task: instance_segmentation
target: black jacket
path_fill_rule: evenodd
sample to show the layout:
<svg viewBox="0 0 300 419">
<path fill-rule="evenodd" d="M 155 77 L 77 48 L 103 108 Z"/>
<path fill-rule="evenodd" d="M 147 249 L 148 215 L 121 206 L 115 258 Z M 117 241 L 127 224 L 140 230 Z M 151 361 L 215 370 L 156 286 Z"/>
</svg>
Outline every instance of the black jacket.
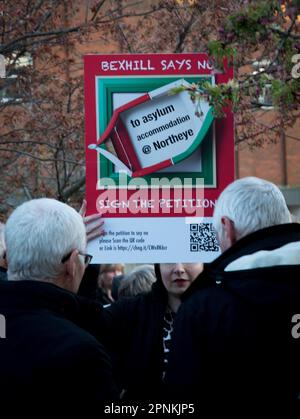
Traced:
<svg viewBox="0 0 300 419">
<path fill-rule="evenodd" d="M 84 406 L 92 408 L 99 407 L 99 402 L 117 398 L 118 394 L 112 378 L 111 361 L 103 348 L 95 338 L 74 323 L 79 323 L 80 312 L 77 297 L 73 294 L 54 285 L 36 281 L 0 281 L 0 314 L 5 315 L 6 325 L 6 339 L 0 339 L 0 375 L 1 379 L 0 404 L 3 408 L 5 404 L 33 407 L 38 403 L 50 408 L 77 407 Z"/>
<path fill-rule="evenodd" d="M 186 400 L 224 399 L 233 401 L 246 400 L 250 403 L 256 400 L 280 400 L 295 399 L 300 391 L 300 370 L 299 366 L 300 340 L 292 336 L 292 317 L 300 311 L 300 224 L 287 224 L 263 229 L 241 239 L 212 263 L 206 265 L 202 274 L 198 277 L 185 294 L 185 301 L 181 306 L 177 314 L 166 380 L 171 398 Z M 241 257 L 249 255 L 246 259 Z"/>
<path fill-rule="evenodd" d="M 156 399 L 160 397 L 163 368 L 163 319 L 167 304 L 167 292 L 161 280 L 159 268 L 156 267 L 157 280 L 153 285 L 150 293 L 130 298 L 123 298 L 104 309 L 100 305 L 85 301 L 82 305 L 86 322 L 83 326 L 91 331 L 99 340 L 103 342 L 112 356 L 114 367 L 114 372 L 118 379 L 120 390 L 125 390 L 125 398 L 138 401 Z"/>
</svg>

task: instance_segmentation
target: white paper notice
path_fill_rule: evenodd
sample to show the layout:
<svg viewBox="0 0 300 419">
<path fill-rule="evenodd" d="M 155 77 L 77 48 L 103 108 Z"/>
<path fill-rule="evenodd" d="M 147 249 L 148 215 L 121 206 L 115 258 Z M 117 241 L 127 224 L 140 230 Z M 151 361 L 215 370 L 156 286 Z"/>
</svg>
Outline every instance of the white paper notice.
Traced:
<svg viewBox="0 0 300 419">
<path fill-rule="evenodd" d="M 195 140 L 210 108 L 207 102 L 202 105 L 204 115 L 201 119 L 195 116 L 195 106 L 192 102 L 188 93 L 185 91 L 173 96 L 165 96 L 159 97 L 122 113 L 121 117 L 126 127 L 137 155 L 142 167 L 150 166 L 172 158 L 188 150 Z"/>
<path fill-rule="evenodd" d="M 221 253 L 212 226 L 212 218 L 208 217 L 199 219 L 195 218 L 191 224 L 187 223 L 187 219 L 183 217 L 175 217 L 171 218 L 157 217 L 152 218 L 140 217 L 126 218 L 126 224 L 122 218 L 105 218 L 105 227 L 106 235 L 96 239 L 88 244 L 88 253 L 94 254 L 93 263 L 154 263 L 158 261 L 162 262 L 170 263 L 179 261 L 188 263 L 203 262 L 210 262 L 216 258 Z"/>
</svg>

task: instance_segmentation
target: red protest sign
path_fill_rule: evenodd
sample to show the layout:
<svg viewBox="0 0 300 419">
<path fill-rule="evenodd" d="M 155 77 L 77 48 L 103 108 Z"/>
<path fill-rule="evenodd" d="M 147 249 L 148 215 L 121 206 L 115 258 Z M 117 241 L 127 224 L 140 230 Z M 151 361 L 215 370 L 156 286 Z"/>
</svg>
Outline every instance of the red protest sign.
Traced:
<svg viewBox="0 0 300 419">
<path fill-rule="evenodd" d="M 209 251 L 204 252 L 194 243 L 189 246 L 187 233 L 181 249 L 175 250 L 168 230 L 185 232 L 185 217 L 204 217 L 202 221 L 210 225 L 215 202 L 220 193 L 234 178 L 233 116 L 229 108 L 225 110 L 226 118 L 214 120 L 213 111 L 205 100 L 201 105 L 200 119 L 188 93 L 188 87 L 204 79 L 213 84 L 229 81 L 232 77 L 232 69 L 225 67 L 224 73 L 216 73 L 206 54 L 118 54 L 114 55 L 93 55 L 85 57 L 85 108 L 86 130 L 86 189 L 89 213 L 100 211 L 106 215 L 106 229 L 113 233 L 107 246 L 99 242 L 97 250 L 102 261 L 112 261 L 112 257 L 128 262 L 133 261 L 149 262 L 176 259 L 176 251 L 187 261 L 199 260 L 199 254 L 206 260 L 216 254 Z M 125 241 L 123 251 L 119 242 L 113 243 L 115 231 L 120 227 L 129 232 L 142 225 L 153 242 L 132 255 Z M 161 250 L 155 250 L 155 244 L 162 234 L 165 241 L 160 246 Z M 174 92 L 181 83 L 187 88 Z M 165 195 L 169 181 L 169 196 Z M 174 188 L 175 179 L 179 182 Z M 138 185 L 143 189 L 137 190 Z M 187 248 L 194 249 L 194 253 Z"/>
</svg>

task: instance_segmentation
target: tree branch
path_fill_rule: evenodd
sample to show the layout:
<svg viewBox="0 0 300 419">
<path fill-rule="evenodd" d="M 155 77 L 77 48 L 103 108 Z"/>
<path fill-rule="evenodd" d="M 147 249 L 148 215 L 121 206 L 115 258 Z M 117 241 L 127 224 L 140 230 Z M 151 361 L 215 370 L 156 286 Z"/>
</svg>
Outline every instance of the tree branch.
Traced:
<svg viewBox="0 0 300 419">
<path fill-rule="evenodd" d="M 67 200 L 70 196 L 81 188 L 85 183 L 85 176 L 84 174 L 81 178 L 72 185 L 64 189 L 62 193 L 64 199 Z"/>
<path fill-rule="evenodd" d="M 82 163 L 66 159 L 67 160 L 59 159 L 57 160 L 53 158 L 52 159 L 48 158 L 44 159 L 30 153 L 23 151 L 11 149 L 0 147 L 0 151 L 8 152 L 11 153 L 15 153 L 26 156 L 39 161 L 46 162 L 54 162 L 59 161 L 63 162 L 64 161 L 71 164 L 82 166 L 84 167 L 84 164 Z"/>
<path fill-rule="evenodd" d="M 101 8 L 105 2 L 107 0 L 102 0 L 102 2 L 101 0 L 95 8 L 95 10 L 91 18 L 91 21 L 94 21 Z"/>
<path fill-rule="evenodd" d="M 86 25 L 80 25 L 75 27 L 67 29 L 62 29 L 55 31 L 43 32 L 27 33 L 20 37 L 0 47 L 0 53 L 4 54 L 14 50 L 13 46 L 23 41 L 33 38 L 39 37 L 44 38 L 42 42 L 48 42 L 50 38 L 51 37 L 56 36 L 54 37 L 65 35 L 69 33 L 76 32 L 83 28 Z M 49 37 L 49 39 L 46 38 Z"/>
<path fill-rule="evenodd" d="M 272 32 L 277 34 L 281 36 L 282 37 L 286 38 L 287 36 L 287 31 L 283 31 L 279 29 L 272 27 L 267 28 Z M 293 39 L 298 40 L 300 39 L 300 35 L 298 35 L 294 33 L 290 32 L 288 35 L 289 37 Z"/>
<path fill-rule="evenodd" d="M 184 27 L 183 31 L 180 33 L 178 41 L 174 51 L 175 53 L 182 52 L 182 50 L 183 44 L 188 34 L 190 29 L 192 26 L 194 22 L 195 14 L 195 9 L 193 9 L 193 11 L 188 22 L 187 23 Z"/>
</svg>

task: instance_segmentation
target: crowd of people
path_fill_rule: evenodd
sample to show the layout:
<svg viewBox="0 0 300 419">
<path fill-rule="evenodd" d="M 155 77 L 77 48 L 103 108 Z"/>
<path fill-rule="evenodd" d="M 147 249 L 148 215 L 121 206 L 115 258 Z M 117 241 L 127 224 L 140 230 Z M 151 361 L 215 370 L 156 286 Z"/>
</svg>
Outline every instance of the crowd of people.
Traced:
<svg viewBox="0 0 300 419">
<path fill-rule="evenodd" d="M 250 177 L 237 180 L 224 189 L 216 204 L 213 219 L 222 254 L 210 263 L 167 263 L 142 266 L 125 275 L 123 265 L 89 265 L 93 256 L 86 253 L 87 240 L 99 233 L 87 226 L 95 217 L 84 217 L 69 206 L 55 200 L 44 198 L 28 201 L 14 210 L 4 226 L 0 226 L 0 237 L 4 233 L 4 240 L 0 240 L 0 312 L 6 319 L 7 338 L 0 340 L 0 376 L 5 385 L 0 394 L 1 404 L 21 400 L 28 405 L 37 399 L 47 404 L 67 405 L 74 402 L 91 407 L 110 400 L 119 402 L 153 400 L 199 403 L 206 400 L 293 400 L 299 397 L 300 387 L 297 357 L 300 343 L 291 333 L 293 316 L 299 311 L 300 291 L 300 224 L 293 223 L 282 193 L 276 185 L 258 178 Z M 96 224 L 102 228 L 102 219 Z"/>
</svg>

